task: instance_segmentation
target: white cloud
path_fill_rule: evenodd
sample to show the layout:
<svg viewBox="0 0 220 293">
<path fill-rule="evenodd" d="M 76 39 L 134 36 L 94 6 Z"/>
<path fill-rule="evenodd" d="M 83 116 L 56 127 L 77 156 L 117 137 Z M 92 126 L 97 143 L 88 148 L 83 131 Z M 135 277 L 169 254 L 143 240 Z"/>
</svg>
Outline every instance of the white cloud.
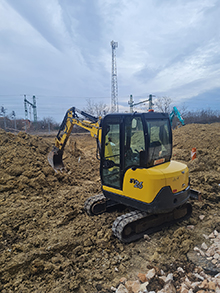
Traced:
<svg viewBox="0 0 220 293">
<path fill-rule="evenodd" d="M 219 86 L 220 72 L 220 55 L 218 50 L 220 43 L 215 41 L 208 44 L 201 48 L 201 47 L 194 51 L 192 55 L 186 56 L 184 60 L 175 63 L 161 71 L 158 74 L 155 78 L 146 84 L 151 88 L 152 88 L 153 92 L 158 92 L 158 88 L 162 92 L 174 93 L 181 98 L 190 98 L 203 92 Z M 214 61 L 218 56 L 218 60 Z"/>
<path fill-rule="evenodd" d="M 0 0 L 0 83 L 1 89 L 0 98 L 3 102 L 3 95 L 12 94 L 32 93 L 39 96 L 38 103 L 50 104 L 52 109 L 55 105 L 54 96 L 64 97 L 55 101 L 58 105 L 62 99 L 62 106 L 77 102 L 76 106 L 81 107 L 85 106 L 85 97 L 105 98 L 105 102 L 110 104 L 111 86 L 111 40 L 117 41 L 119 45 L 116 51 L 117 61 L 119 97 L 120 102 L 127 103 L 130 93 L 140 99 L 144 99 L 151 93 L 184 99 L 188 99 L 206 92 L 218 87 L 220 62 L 219 49 L 220 22 L 219 18 L 220 10 L 220 1 L 211 0 L 160 1 L 154 0 L 105 0 L 77 1 L 67 0 L 63 1 L 53 0 L 43 1 L 15 0 Z M 40 97 L 46 97 L 43 102 Z"/>
</svg>

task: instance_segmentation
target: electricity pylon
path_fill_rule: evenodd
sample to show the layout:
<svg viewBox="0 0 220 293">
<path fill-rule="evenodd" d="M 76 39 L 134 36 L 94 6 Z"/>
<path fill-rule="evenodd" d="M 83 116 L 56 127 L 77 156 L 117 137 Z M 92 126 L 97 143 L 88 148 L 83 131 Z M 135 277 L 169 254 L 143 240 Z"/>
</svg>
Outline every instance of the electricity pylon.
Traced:
<svg viewBox="0 0 220 293">
<path fill-rule="evenodd" d="M 25 113 L 25 117 L 26 121 L 28 119 L 28 115 L 27 104 L 29 104 L 33 109 L 34 122 L 37 122 L 37 109 L 36 102 L 36 98 L 37 97 L 33 96 L 33 103 L 29 102 L 26 98 L 26 95 L 24 95 L 24 103 Z"/>
<path fill-rule="evenodd" d="M 118 42 L 111 41 L 112 53 L 112 75 L 111 92 L 111 113 L 118 112 L 118 92 L 117 75 L 116 57 L 116 49 L 118 46 Z"/>
</svg>

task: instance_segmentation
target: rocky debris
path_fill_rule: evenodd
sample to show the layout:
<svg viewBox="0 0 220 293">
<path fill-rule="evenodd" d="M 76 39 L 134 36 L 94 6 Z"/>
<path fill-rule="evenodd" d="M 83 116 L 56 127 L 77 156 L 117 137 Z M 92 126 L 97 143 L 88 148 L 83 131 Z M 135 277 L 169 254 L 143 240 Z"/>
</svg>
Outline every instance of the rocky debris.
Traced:
<svg viewBox="0 0 220 293">
<path fill-rule="evenodd" d="M 121 279 L 119 284 L 117 288 L 111 288 L 112 292 L 121 293 L 195 293 L 216 292 L 220 293 L 220 273 L 212 277 L 204 272 L 202 268 L 196 267 L 193 272 L 186 273 L 183 268 L 179 267 L 174 273 L 170 273 L 166 275 L 163 271 L 156 268 L 150 269 L 146 274 L 140 273 L 137 276 L 138 280 L 129 281 L 125 278 Z"/>
<path fill-rule="evenodd" d="M 201 245 L 201 248 L 195 247 L 194 246 L 194 251 L 198 252 L 198 254 L 205 258 L 206 258 L 206 260 L 211 262 L 216 268 L 220 268 L 220 232 L 219 234 L 217 230 L 215 230 L 208 236 L 204 238 L 209 239 L 212 243 L 213 244 L 208 247 L 206 243 L 204 241 Z"/>
<path fill-rule="evenodd" d="M 195 263 L 199 262 L 202 267 L 208 272 L 212 273 L 212 274 L 216 273 L 220 273 L 220 233 L 216 230 L 213 231 L 213 232 L 208 235 L 204 234 L 203 235 L 204 239 L 205 237 L 205 242 L 202 242 L 200 246 L 195 246 L 194 248 L 194 252 L 192 252 L 188 253 L 188 255 L 189 259 Z"/>
</svg>

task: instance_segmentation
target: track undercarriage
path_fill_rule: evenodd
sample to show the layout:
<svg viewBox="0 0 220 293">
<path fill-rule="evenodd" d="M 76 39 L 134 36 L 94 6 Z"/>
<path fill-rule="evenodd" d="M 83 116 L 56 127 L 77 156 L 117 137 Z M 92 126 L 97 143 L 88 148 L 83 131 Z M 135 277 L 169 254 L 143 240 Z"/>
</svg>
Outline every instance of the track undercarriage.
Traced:
<svg viewBox="0 0 220 293">
<path fill-rule="evenodd" d="M 129 243 L 142 238 L 146 234 L 151 234 L 159 231 L 164 228 L 187 219 L 191 216 L 192 211 L 192 207 L 190 203 L 185 203 L 185 204 L 171 211 L 166 213 L 156 214 L 149 214 L 149 213 L 137 210 L 133 210 L 127 213 L 116 218 L 112 226 L 112 230 L 114 235 L 120 240 L 125 243 Z M 107 198 L 102 194 L 90 197 L 86 200 L 85 205 L 85 209 L 88 215 L 96 215 L 100 214 L 104 212 L 108 212 L 118 208 L 123 206 L 122 205 Z"/>
</svg>

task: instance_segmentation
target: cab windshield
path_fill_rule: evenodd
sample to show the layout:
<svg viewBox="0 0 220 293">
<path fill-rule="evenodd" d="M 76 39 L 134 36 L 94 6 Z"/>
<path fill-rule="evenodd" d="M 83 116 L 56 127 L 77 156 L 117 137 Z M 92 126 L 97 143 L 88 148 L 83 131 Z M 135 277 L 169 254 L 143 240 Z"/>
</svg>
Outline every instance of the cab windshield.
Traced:
<svg viewBox="0 0 220 293">
<path fill-rule="evenodd" d="M 141 117 L 126 117 L 125 122 L 125 133 L 124 142 L 125 140 L 124 147 L 124 160 L 125 170 L 129 167 L 136 166 L 140 166 L 140 152 L 144 152 L 145 150 L 145 138 L 142 121 Z"/>
</svg>

